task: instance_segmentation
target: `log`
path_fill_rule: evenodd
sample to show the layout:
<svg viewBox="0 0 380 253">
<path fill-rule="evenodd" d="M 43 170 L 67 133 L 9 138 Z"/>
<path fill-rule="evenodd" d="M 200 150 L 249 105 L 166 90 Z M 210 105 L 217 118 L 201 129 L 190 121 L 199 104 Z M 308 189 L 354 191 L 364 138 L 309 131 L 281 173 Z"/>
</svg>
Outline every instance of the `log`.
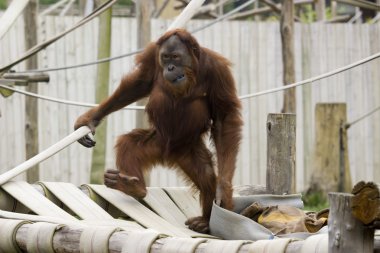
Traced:
<svg viewBox="0 0 380 253">
<path fill-rule="evenodd" d="M 296 152 L 296 114 L 269 114 L 267 121 L 267 169 L 266 186 L 268 193 L 277 194 L 286 194 L 295 193 L 295 170 L 296 160 L 295 156 Z"/>
<path fill-rule="evenodd" d="M 368 225 L 372 224 L 377 227 L 380 221 L 380 199 L 379 186 L 372 182 L 365 183 L 363 180 L 355 185 L 352 191 L 353 196 L 351 206 L 354 217 L 361 221 L 363 224 Z"/>
<path fill-rule="evenodd" d="M 80 237 L 84 228 L 64 226 L 55 232 L 53 238 L 53 247 L 55 252 L 64 253 L 80 253 Z M 109 239 L 109 253 L 121 253 L 123 245 L 128 239 L 129 235 L 125 230 L 120 232 L 114 232 Z M 31 226 L 31 224 L 24 224 L 17 230 L 16 237 L 16 242 L 20 249 L 26 252 L 27 248 L 26 248 L 28 236 L 29 229 Z M 284 253 L 301 253 L 304 241 L 291 241 L 288 245 Z M 156 240 L 152 245 L 150 252 L 153 253 L 163 253 L 162 249 L 163 245 L 171 238 L 164 238 Z M 207 246 L 207 242 L 199 244 L 194 251 L 196 253 L 201 253 L 205 252 L 205 247 Z M 250 243 L 249 243 L 242 246 L 237 252 L 240 253 L 247 253 L 251 251 L 249 251 Z"/>
<path fill-rule="evenodd" d="M 329 253 L 373 253 L 374 247 L 374 229 L 363 226 L 362 222 L 354 217 L 351 210 L 352 194 L 344 193 L 330 193 L 329 196 L 330 205 L 329 222 Z"/>
<path fill-rule="evenodd" d="M 0 79 L 0 84 L 6 85 L 10 85 L 25 86 L 29 83 L 28 82 L 23 80 L 7 79 Z M 13 91 L 7 90 L 5 90 L 10 92 L 13 93 Z M 0 88 L 0 89 L 4 89 L 2 88 Z"/>
<path fill-rule="evenodd" d="M 2 78 L 6 79 L 21 80 L 19 81 L 30 82 L 49 82 L 50 78 L 48 74 L 40 73 L 20 73 L 14 72 L 16 73 L 7 73 L 3 74 Z"/>
</svg>

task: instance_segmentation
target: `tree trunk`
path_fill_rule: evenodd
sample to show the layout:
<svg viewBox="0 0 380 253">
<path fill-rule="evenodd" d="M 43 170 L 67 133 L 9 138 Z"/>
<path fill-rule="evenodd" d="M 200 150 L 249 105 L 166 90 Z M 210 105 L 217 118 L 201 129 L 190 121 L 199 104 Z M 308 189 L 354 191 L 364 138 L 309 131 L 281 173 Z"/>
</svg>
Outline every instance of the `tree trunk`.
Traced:
<svg viewBox="0 0 380 253">
<path fill-rule="evenodd" d="M 284 0 L 282 7 L 280 27 L 282 43 L 282 47 L 283 71 L 283 81 L 284 85 L 290 84 L 295 82 L 294 49 L 294 9 L 293 0 Z M 284 113 L 296 113 L 296 103 L 295 88 L 285 90 L 284 95 L 284 101 L 282 111 Z"/>
<path fill-rule="evenodd" d="M 39 151 L 38 146 L 38 99 L 27 96 L 25 98 L 25 140 L 26 160 L 27 160 L 36 155 Z M 38 0 L 30 0 L 24 12 L 25 36 L 25 46 L 27 51 L 29 49 L 37 44 L 37 24 L 38 4 Z M 33 183 L 39 180 L 39 166 L 37 165 L 27 171 L 26 175 L 28 183 Z M 38 63 L 37 56 L 35 55 L 26 60 L 26 69 L 34 69 L 38 68 Z M 38 93 L 38 83 L 29 82 L 26 88 L 26 91 L 34 93 Z"/>
</svg>

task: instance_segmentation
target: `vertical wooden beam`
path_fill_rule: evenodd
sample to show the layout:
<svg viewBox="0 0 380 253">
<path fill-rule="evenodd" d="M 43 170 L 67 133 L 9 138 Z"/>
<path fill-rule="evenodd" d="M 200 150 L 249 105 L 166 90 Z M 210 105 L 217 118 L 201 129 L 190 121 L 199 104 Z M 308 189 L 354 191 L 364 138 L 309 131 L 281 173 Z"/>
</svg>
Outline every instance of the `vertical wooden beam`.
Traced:
<svg viewBox="0 0 380 253">
<path fill-rule="evenodd" d="M 313 172 L 311 180 L 311 189 L 316 191 L 320 190 L 326 193 L 340 191 L 348 192 L 352 189 L 348 158 L 347 141 L 347 135 L 345 131 L 342 131 L 342 127 L 346 122 L 346 104 L 342 103 L 316 104 L 315 119 L 316 128 L 315 137 L 315 145 L 313 159 Z"/>
<path fill-rule="evenodd" d="M 90 178 L 91 183 L 103 183 L 103 175 L 105 167 L 106 147 L 107 121 L 105 121 L 96 128 L 96 145 L 93 150 L 92 157 L 91 173 Z M 110 8 L 99 16 L 98 55 L 98 59 L 110 57 L 111 45 L 111 33 L 112 9 Z M 108 96 L 109 90 L 110 64 L 109 61 L 98 65 L 97 69 L 96 90 L 96 103 L 99 103 Z M 107 1 L 105 0 L 101 0 L 99 5 Z"/>
<path fill-rule="evenodd" d="M 137 48 L 144 48 L 151 40 L 151 29 L 150 22 L 153 5 L 152 0 L 141 0 L 136 2 L 136 8 L 137 30 Z M 146 114 L 141 110 L 136 112 L 136 127 L 141 128 L 145 128 L 148 126 L 148 122 Z M 148 99 L 143 99 L 136 104 L 140 105 L 146 105 Z"/>
<path fill-rule="evenodd" d="M 295 185 L 296 179 L 295 169 L 296 167 L 296 114 L 269 114 L 267 121 L 267 172 L 266 185 L 268 193 L 277 194 L 286 194 L 295 193 L 296 189 Z"/>
<path fill-rule="evenodd" d="M 281 11 L 280 29 L 281 33 L 282 49 L 283 71 L 283 81 L 284 85 L 290 84 L 295 82 L 295 74 L 294 51 L 294 9 L 293 0 L 284 0 Z M 282 111 L 284 113 L 296 113 L 296 99 L 295 88 L 285 90 L 284 95 L 284 101 Z"/>
<path fill-rule="evenodd" d="M 344 253 L 348 252 L 355 253 L 372 253 L 374 246 L 374 229 L 363 226 L 363 224 L 352 215 L 351 204 L 353 195 L 345 193 L 330 193 L 329 196 L 330 207 L 329 220 L 329 253 Z"/>
<path fill-rule="evenodd" d="M 325 0 L 315 0 L 315 8 L 317 21 L 322 21 L 322 22 L 326 20 L 326 11 Z"/>
<path fill-rule="evenodd" d="M 151 26 L 150 22 L 151 18 L 151 13 L 152 15 L 154 5 L 152 0 L 141 0 L 136 2 L 136 8 L 137 30 L 137 48 L 144 48 L 151 40 Z M 138 110 L 136 113 L 136 128 L 148 128 L 149 125 L 147 116 L 144 111 Z M 137 105 L 141 105 L 145 106 L 148 100 L 146 98 L 137 102 Z M 147 186 L 151 185 L 150 184 L 150 179 L 148 173 L 144 177 Z"/>
<path fill-rule="evenodd" d="M 25 138 L 26 160 L 27 160 L 36 155 L 39 152 L 38 145 L 38 99 L 27 96 L 25 98 Z M 38 0 L 30 0 L 24 12 L 25 36 L 25 46 L 27 50 L 31 48 L 37 44 L 37 24 L 38 4 Z M 26 175 L 28 183 L 33 183 L 39 180 L 39 166 L 37 165 L 27 171 Z M 38 60 L 36 54 L 26 60 L 26 69 L 34 69 L 38 68 Z M 38 93 L 38 83 L 30 82 L 26 88 L 26 91 L 34 93 Z"/>
<path fill-rule="evenodd" d="M 331 3 L 331 17 L 333 18 L 337 16 L 337 2 L 334 0 L 332 0 Z"/>
<path fill-rule="evenodd" d="M 303 147 L 303 160 L 304 182 L 308 182 L 311 175 L 311 171 L 312 143 L 312 128 L 311 126 L 313 110 L 312 107 L 312 89 L 311 85 L 304 85 L 301 87 L 302 91 L 302 128 L 303 137 L 302 135 Z M 311 41 L 311 30 L 310 26 L 302 26 L 302 32 L 301 36 L 302 44 L 302 75 L 303 79 L 311 78 L 311 64 L 312 60 Z"/>
</svg>

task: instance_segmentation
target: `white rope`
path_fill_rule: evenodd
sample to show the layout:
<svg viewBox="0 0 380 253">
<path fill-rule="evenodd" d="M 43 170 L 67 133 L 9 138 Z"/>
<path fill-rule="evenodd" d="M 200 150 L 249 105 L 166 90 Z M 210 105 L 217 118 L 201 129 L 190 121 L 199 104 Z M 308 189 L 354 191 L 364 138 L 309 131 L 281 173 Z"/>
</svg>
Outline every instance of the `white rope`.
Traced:
<svg viewBox="0 0 380 253">
<path fill-rule="evenodd" d="M 241 99 L 251 98 L 280 91 L 292 88 L 309 83 L 310 83 L 332 76 L 365 63 L 373 60 L 380 57 L 380 52 L 363 59 L 343 67 L 334 70 L 318 76 L 314 77 L 298 82 L 280 87 L 267 90 L 261 92 L 253 93 L 245 95 L 238 97 Z"/>
<path fill-rule="evenodd" d="M 332 76 L 368 62 L 380 57 L 380 52 L 363 59 L 353 63 L 345 66 L 326 73 L 318 76 L 314 77 L 298 82 L 280 87 L 267 90 L 255 93 L 244 95 L 239 97 L 240 99 L 244 99 L 261 96 L 263 95 L 277 92 L 292 88 L 326 78 Z M 33 93 L 20 90 L 4 85 L 0 84 L 0 87 L 6 89 L 22 94 L 34 97 L 39 99 L 70 105 L 80 106 L 87 107 L 94 107 L 98 104 L 84 103 L 72 101 L 54 98 Z M 131 110 L 143 110 L 146 108 L 143 106 L 129 106 L 122 109 Z"/>
<path fill-rule="evenodd" d="M 39 99 L 48 101 L 52 102 L 56 102 L 62 104 L 78 106 L 87 107 L 94 107 L 98 106 L 98 104 L 90 103 L 86 103 L 73 101 L 46 96 L 21 90 L 5 85 L 0 84 L 0 87 L 14 92 L 33 97 Z M 125 110 L 143 110 L 146 108 L 143 106 L 128 106 L 123 108 Z"/>
</svg>

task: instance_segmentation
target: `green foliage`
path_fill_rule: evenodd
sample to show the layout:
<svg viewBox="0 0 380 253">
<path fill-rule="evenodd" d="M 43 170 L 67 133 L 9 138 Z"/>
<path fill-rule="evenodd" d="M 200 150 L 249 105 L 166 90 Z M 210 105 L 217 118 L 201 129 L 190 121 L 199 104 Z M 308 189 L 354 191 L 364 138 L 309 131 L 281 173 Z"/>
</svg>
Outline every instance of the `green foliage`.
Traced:
<svg viewBox="0 0 380 253">
<path fill-rule="evenodd" d="M 60 0 L 39 0 L 39 3 L 43 5 L 48 5 L 53 4 L 59 1 Z"/>
<path fill-rule="evenodd" d="M 133 4 L 132 0 L 118 0 L 117 3 L 118 5 L 122 5 L 129 6 L 133 5 Z"/>
<path fill-rule="evenodd" d="M 332 11 L 331 7 L 326 7 L 326 19 L 329 20 L 332 18 Z"/>
<path fill-rule="evenodd" d="M 315 21 L 316 19 L 316 13 L 313 9 L 313 6 L 310 4 L 306 4 L 301 6 L 300 7 L 300 18 L 303 23 L 311 23 Z"/>
<path fill-rule="evenodd" d="M 6 9 L 7 7 L 7 1 L 5 0 L 0 0 L 0 9 Z"/>
<path fill-rule="evenodd" d="M 302 197 L 304 204 L 304 210 L 311 211 L 319 211 L 329 207 L 327 206 L 329 206 L 326 194 L 322 193 L 324 192 L 316 191 L 318 192 L 313 192 L 307 193 Z"/>
</svg>

